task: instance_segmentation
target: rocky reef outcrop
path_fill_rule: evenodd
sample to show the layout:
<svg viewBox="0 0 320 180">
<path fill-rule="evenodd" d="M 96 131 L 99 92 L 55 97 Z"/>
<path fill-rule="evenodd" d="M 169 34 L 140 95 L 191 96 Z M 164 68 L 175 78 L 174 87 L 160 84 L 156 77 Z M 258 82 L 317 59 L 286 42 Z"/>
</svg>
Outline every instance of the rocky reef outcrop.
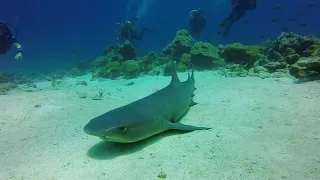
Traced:
<svg viewBox="0 0 320 180">
<path fill-rule="evenodd" d="M 134 64 L 132 63 L 138 58 L 137 55 L 137 50 L 135 46 L 129 41 L 126 41 L 122 44 L 112 44 L 110 45 L 103 51 L 102 56 L 96 58 L 92 63 L 93 67 L 92 69 L 94 78 L 98 77 L 114 79 L 124 75 L 125 78 L 130 78 L 136 77 L 132 75 L 134 74 L 138 74 L 139 70 L 138 68 L 132 68 L 136 66 L 129 66 Z M 133 70 L 138 72 L 132 72 Z"/>
<path fill-rule="evenodd" d="M 265 57 L 264 56 L 264 55 L 260 53 L 260 48 L 256 46 L 247 46 L 243 45 L 240 43 L 236 43 L 228 45 L 222 47 L 220 53 L 222 57 L 223 58 L 227 61 L 225 62 L 231 63 L 240 64 L 250 68 L 251 67 L 253 67 L 254 63 L 258 60 Z"/>
<path fill-rule="evenodd" d="M 313 36 L 303 36 L 292 33 L 283 33 L 275 40 L 269 40 L 257 45 L 245 45 L 238 43 L 216 46 L 208 42 L 194 42 L 191 36 L 187 30 L 183 29 L 176 33 L 175 39 L 165 47 L 158 56 L 155 52 L 151 52 L 145 56 L 139 57 L 134 46 L 127 42 L 121 45 L 111 45 L 103 52 L 102 56 L 98 57 L 93 63 L 93 67 L 94 76 L 113 79 L 122 76 L 125 78 L 134 78 L 141 74 L 156 75 L 169 75 L 171 71 L 170 68 L 170 62 L 177 61 L 177 68 L 179 72 L 185 72 L 192 63 L 196 69 L 204 69 L 213 70 L 223 68 L 227 76 L 255 76 L 263 78 L 276 77 L 288 77 L 299 78 L 314 77 L 319 73 L 318 68 L 317 59 L 320 55 L 320 43 L 319 39 Z"/>
<path fill-rule="evenodd" d="M 18 87 L 19 84 L 29 83 L 32 81 L 29 78 L 29 77 L 24 76 L 11 73 L 1 72 L 0 73 L 0 95 L 7 94 L 8 92 L 9 91 Z"/>
<path fill-rule="evenodd" d="M 174 60 L 178 61 L 184 53 L 189 53 L 193 44 L 193 39 L 192 37 L 187 30 L 183 29 L 176 33 L 176 35 L 173 41 L 166 46 L 162 51 L 162 56 L 168 57 L 173 59 Z"/>
<path fill-rule="evenodd" d="M 290 74 L 297 78 L 302 79 L 300 78 L 313 79 L 319 79 L 320 75 L 320 58 L 319 56 L 317 57 L 304 57 L 291 66 L 290 70 Z"/>
<path fill-rule="evenodd" d="M 190 59 L 191 63 L 195 65 L 197 67 L 199 67 L 203 69 L 212 69 L 214 65 L 215 66 L 218 66 L 223 64 L 225 62 L 221 58 L 218 53 L 219 49 L 213 45 L 207 42 L 196 42 L 192 47 L 190 53 Z"/>
<path fill-rule="evenodd" d="M 272 49 L 271 47 L 270 52 L 274 52 L 273 51 L 277 52 L 281 54 L 284 54 L 287 49 L 289 48 L 295 51 L 298 55 L 302 56 L 307 55 L 305 52 L 310 46 L 320 44 L 320 43 L 319 39 L 318 39 L 313 36 L 302 36 L 291 32 L 289 33 L 283 32 L 275 41 L 273 44 Z"/>
<path fill-rule="evenodd" d="M 58 71 L 45 77 L 52 82 L 53 87 L 58 86 L 61 78 L 68 76 L 73 77 L 82 75 L 88 72 L 92 72 L 93 78 L 106 78 L 115 79 L 121 77 L 127 79 L 135 78 L 141 75 L 171 75 L 172 69 L 171 65 L 174 60 L 177 64 L 177 70 L 180 72 L 186 72 L 192 64 L 195 69 L 200 70 L 219 70 L 223 75 L 232 77 L 239 76 L 243 77 L 247 76 L 251 76 L 263 78 L 270 78 L 287 77 L 308 80 L 320 79 L 320 39 L 312 35 L 304 36 L 293 33 L 283 33 L 275 40 L 268 40 L 256 45 L 245 45 L 240 43 L 236 43 L 224 45 L 217 45 L 207 42 L 194 42 L 191 36 L 187 30 L 183 29 L 176 33 L 175 38 L 168 45 L 164 47 L 159 55 L 154 52 L 151 52 L 144 56 L 139 56 L 136 46 L 128 41 L 121 44 L 117 43 L 111 44 L 105 48 L 100 56 L 92 60 L 84 61 L 77 61 L 73 68 L 62 71 Z M 5 94 L 12 89 L 18 87 L 22 90 L 19 84 L 26 84 L 24 91 L 33 91 L 36 87 L 31 81 L 24 77 L 8 73 L 0 73 L 0 94 Z"/>
</svg>

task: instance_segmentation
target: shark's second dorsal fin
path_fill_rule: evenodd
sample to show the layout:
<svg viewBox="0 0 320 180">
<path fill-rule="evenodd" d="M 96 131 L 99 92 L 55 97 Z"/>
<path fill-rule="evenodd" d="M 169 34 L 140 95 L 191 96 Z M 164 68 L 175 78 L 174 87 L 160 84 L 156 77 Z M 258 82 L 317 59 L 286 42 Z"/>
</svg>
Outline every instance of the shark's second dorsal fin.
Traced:
<svg viewBox="0 0 320 180">
<path fill-rule="evenodd" d="M 174 61 L 171 66 L 172 70 L 172 76 L 171 80 L 170 85 L 174 85 L 180 83 L 180 81 L 177 74 L 176 67 L 176 62 Z"/>
</svg>

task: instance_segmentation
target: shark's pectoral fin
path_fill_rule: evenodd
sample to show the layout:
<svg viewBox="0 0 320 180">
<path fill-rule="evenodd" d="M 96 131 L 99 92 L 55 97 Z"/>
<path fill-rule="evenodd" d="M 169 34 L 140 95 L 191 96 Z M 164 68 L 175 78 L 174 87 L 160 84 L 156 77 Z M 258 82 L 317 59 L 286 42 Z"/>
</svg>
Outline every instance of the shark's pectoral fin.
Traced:
<svg viewBox="0 0 320 180">
<path fill-rule="evenodd" d="M 173 129 L 177 130 L 186 131 L 203 130 L 208 130 L 212 128 L 204 127 L 199 127 L 188 125 L 182 124 L 178 122 L 174 123 L 172 123 L 170 121 L 169 125 L 169 129 Z"/>
</svg>

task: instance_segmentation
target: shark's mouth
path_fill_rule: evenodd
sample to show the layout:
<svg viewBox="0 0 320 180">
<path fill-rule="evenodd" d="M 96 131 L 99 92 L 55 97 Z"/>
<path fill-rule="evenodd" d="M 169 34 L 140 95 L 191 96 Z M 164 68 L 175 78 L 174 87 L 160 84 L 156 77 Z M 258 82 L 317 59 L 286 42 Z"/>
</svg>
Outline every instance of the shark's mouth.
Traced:
<svg viewBox="0 0 320 180">
<path fill-rule="evenodd" d="M 99 136 L 99 138 L 103 140 L 106 140 L 111 139 L 105 136 Z"/>
<path fill-rule="evenodd" d="M 100 139 L 107 141 L 115 142 L 122 143 L 130 143 L 134 141 L 125 140 L 120 138 L 114 138 L 106 136 L 99 136 Z"/>
<path fill-rule="evenodd" d="M 100 139 L 108 141 L 118 141 L 122 139 L 120 139 L 114 138 L 106 136 L 99 136 Z"/>
</svg>

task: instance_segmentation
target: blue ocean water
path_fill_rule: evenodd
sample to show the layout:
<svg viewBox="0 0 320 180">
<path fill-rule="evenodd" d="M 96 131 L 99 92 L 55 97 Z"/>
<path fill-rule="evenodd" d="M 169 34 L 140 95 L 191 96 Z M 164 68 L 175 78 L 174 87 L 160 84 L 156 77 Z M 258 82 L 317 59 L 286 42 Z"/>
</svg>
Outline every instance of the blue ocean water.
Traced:
<svg viewBox="0 0 320 180">
<path fill-rule="evenodd" d="M 228 37 L 223 38 L 216 33 L 220 32 L 219 23 L 231 13 L 231 0 L 80 0 L 76 1 L 2 0 L 0 6 L 0 18 L 16 29 L 19 42 L 24 48 L 23 59 L 16 60 L 14 47 L 5 55 L 0 56 L 0 179 L 68 179 L 119 180 L 156 179 L 193 180 L 206 179 L 319 179 L 320 120 L 320 80 L 320 39 L 308 34 L 320 36 L 319 11 L 320 0 L 257 0 L 258 8 L 248 12 L 245 17 L 234 24 Z M 138 57 L 132 47 L 129 53 L 123 53 L 124 46 L 102 53 L 106 46 L 118 42 L 116 34 L 117 23 L 138 17 L 137 29 L 148 28 L 155 32 L 145 34 L 142 40 L 137 41 Z M 179 29 L 187 29 L 190 33 L 189 12 L 198 8 L 204 9 L 207 19 L 207 26 L 202 33 L 200 40 L 212 43 L 194 43 L 184 30 L 178 38 L 186 38 L 183 43 L 171 43 Z M 285 39 L 279 42 L 259 44 L 269 39 L 274 40 L 279 37 Z M 178 62 L 176 66 L 179 73 L 175 74 L 170 65 L 173 60 Z M 163 49 L 168 50 L 160 57 L 148 52 L 154 51 L 159 54 Z M 95 60 L 92 64 L 75 64 L 80 60 L 88 61 Z M 230 45 L 237 42 L 247 45 L 261 45 L 257 46 Z M 174 132 L 175 128 L 189 133 Z M 283 7 L 278 10 L 272 10 L 274 6 Z M 294 33 L 282 33 L 284 29 Z M 170 44 L 164 48 L 165 41 Z M 180 49 L 188 49 L 181 53 Z"/>
<path fill-rule="evenodd" d="M 297 0 L 290 1 L 286 0 L 258 0 L 258 9 L 248 12 L 245 18 L 235 23 L 229 36 L 225 38 L 215 35 L 218 31 L 218 24 L 231 12 L 231 4 L 230 0 L 148 0 L 119 0 L 115 1 L 91 0 L 64 1 L 60 0 L 50 1 L 33 0 L 27 1 L 13 0 L 11 1 L 2 1 L 0 8 L 0 17 L 5 21 L 15 27 L 18 33 L 18 38 L 25 51 L 24 58 L 18 61 L 14 60 L 14 49 L 5 55 L 0 56 L 0 65 L 1 69 L 17 68 L 30 69 L 49 67 L 59 67 L 73 62 L 78 59 L 87 59 L 94 58 L 100 55 L 103 48 L 112 42 L 116 41 L 116 23 L 126 19 L 138 16 L 140 18 L 137 24 L 138 28 L 147 27 L 156 30 L 151 34 L 147 34 L 138 44 L 139 52 L 142 56 L 152 50 L 159 52 L 163 41 L 171 41 L 174 37 L 176 32 L 182 28 L 189 29 L 189 11 L 198 7 L 204 10 L 208 20 L 208 24 L 202 35 L 202 40 L 209 40 L 215 44 L 224 44 L 238 42 L 245 44 L 256 44 L 267 39 L 275 39 L 285 27 L 290 31 L 303 35 L 311 34 L 320 35 L 320 26 L 319 21 L 320 13 L 319 6 L 308 8 L 309 3 L 318 2 L 314 0 L 307 0 L 303 1 Z M 284 6 L 282 10 L 275 11 L 271 8 L 276 5 Z M 296 18 L 297 22 L 288 22 L 287 18 Z M 280 22 L 272 23 L 274 18 L 279 18 Z M 304 27 L 299 26 L 304 23 L 308 25 Z M 301 15 L 300 11 L 306 12 Z"/>
</svg>

